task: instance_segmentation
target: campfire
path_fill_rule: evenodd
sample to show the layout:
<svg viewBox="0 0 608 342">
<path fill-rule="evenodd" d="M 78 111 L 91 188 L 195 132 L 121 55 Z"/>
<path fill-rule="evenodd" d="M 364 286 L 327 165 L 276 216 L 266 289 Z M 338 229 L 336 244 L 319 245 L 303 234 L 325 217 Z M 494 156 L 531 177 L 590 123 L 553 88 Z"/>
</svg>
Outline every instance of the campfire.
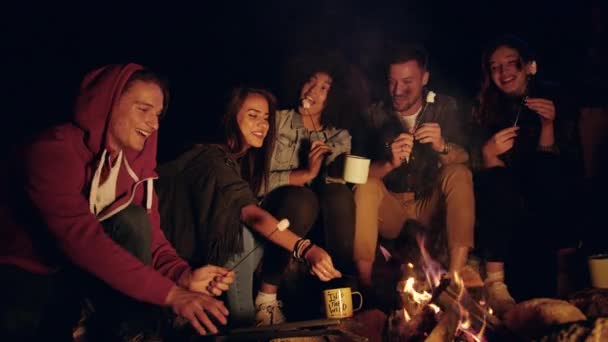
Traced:
<svg viewBox="0 0 608 342">
<path fill-rule="evenodd" d="M 487 341 L 486 332 L 500 330 L 502 324 L 492 313 L 492 309 L 486 305 L 483 300 L 476 301 L 466 290 L 463 280 L 457 273 L 450 277 L 440 264 L 431 258 L 425 247 L 425 241 L 423 235 L 417 235 L 417 242 L 420 249 L 420 256 L 419 265 L 409 262 L 401 265 L 402 277 L 397 286 L 397 307 L 389 319 L 389 340 L 394 341 L 450 341 L 454 340 L 469 341 Z"/>
</svg>

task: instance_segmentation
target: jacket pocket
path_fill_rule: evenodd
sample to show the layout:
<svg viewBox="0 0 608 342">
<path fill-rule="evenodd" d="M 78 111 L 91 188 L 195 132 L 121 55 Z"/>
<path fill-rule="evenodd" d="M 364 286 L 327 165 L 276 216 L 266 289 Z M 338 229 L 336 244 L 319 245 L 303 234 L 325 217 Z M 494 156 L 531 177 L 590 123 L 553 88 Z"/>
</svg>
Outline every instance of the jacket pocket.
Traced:
<svg viewBox="0 0 608 342">
<path fill-rule="evenodd" d="M 274 158 L 277 163 L 283 166 L 288 166 L 291 162 L 295 149 L 295 142 L 291 140 L 284 136 L 279 136 L 276 141 L 275 152 Z"/>
</svg>

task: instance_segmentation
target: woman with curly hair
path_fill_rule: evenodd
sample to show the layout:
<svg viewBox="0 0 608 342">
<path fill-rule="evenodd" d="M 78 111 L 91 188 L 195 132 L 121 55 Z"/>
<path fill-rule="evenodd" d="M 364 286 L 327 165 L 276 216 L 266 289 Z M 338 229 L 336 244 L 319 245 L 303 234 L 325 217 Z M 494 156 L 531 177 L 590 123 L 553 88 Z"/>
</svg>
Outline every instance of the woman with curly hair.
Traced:
<svg viewBox="0 0 608 342">
<path fill-rule="evenodd" d="M 270 167 L 269 191 L 264 200 L 264 207 L 278 215 L 288 208 L 298 208 L 301 220 L 310 224 L 312 239 L 323 245 L 334 258 L 337 268 L 342 270 L 352 267 L 355 209 L 352 192 L 341 179 L 344 156 L 351 151 L 351 136 L 348 132 L 346 122 L 357 114 L 364 107 L 359 104 L 364 97 L 355 86 L 364 84 L 352 80 L 355 71 L 336 57 L 303 59 L 292 65 L 290 72 L 297 79 L 288 84 L 289 90 L 296 91 L 292 99 L 293 108 L 277 111 L 276 122 L 277 136 Z M 259 321 L 263 324 L 277 324 L 285 320 L 280 309 L 281 305 L 276 296 L 280 278 L 263 277 L 263 282 L 256 300 Z M 334 275 L 319 268 L 320 280 L 334 279 Z M 264 262 L 262 270 L 263 276 L 267 269 L 277 268 L 277 263 Z"/>
</svg>

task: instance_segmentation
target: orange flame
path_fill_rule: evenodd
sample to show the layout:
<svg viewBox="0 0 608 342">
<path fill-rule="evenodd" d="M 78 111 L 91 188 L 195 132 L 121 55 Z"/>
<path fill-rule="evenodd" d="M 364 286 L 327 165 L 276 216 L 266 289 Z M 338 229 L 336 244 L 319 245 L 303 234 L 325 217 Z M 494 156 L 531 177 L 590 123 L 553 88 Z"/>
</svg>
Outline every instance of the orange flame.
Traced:
<svg viewBox="0 0 608 342">
<path fill-rule="evenodd" d="M 403 314 L 405 322 L 407 322 L 411 320 L 411 318 L 408 313 L 406 309 L 404 307 L 403 310 Z"/>
<path fill-rule="evenodd" d="M 464 283 L 462 279 L 456 271 L 453 276 L 454 281 L 458 287 L 458 293 L 457 300 L 460 317 L 459 325 L 458 329 L 463 333 L 476 342 L 481 342 L 485 341 L 484 336 L 487 323 L 486 320 L 486 316 L 485 311 L 482 326 L 479 332 L 474 331 L 471 326 L 471 322 L 469 318 L 469 312 L 462 306 L 461 301 L 463 296 L 465 292 L 465 288 Z"/>
<path fill-rule="evenodd" d="M 414 288 L 415 279 L 413 277 L 409 277 L 411 278 L 408 278 L 405 284 L 404 292 L 410 295 L 413 301 L 418 304 L 426 304 L 432 297 L 432 295 L 426 291 L 421 292 L 417 292 Z"/>
<path fill-rule="evenodd" d="M 420 289 L 414 277 L 410 276 L 404 281 L 400 281 L 397 287 L 397 291 L 406 294 L 409 302 L 418 304 L 418 308 L 413 309 L 417 312 L 408 312 L 406 308 L 401 309 L 404 321 L 408 322 L 412 319 L 412 315 L 416 315 L 421 307 L 427 306 L 437 314 L 442 310 L 438 306 L 430 302 L 432 299 L 432 294 L 427 291 L 423 290 L 420 293 L 416 288 Z M 465 286 L 463 281 L 459 274 L 455 271 L 453 279 L 459 291 L 456 298 L 459 317 L 458 331 L 462 332 L 468 339 L 478 342 L 486 341 L 484 335 L 487 324 L 486 319 L 486 313 L 484 313 L 484 318 L 482 326 L 479 332 L 475 332 L 472 327 L 472 323 L 469 317 L 469 313 L 463 306 L 461 301 L 465 293 Z M 447 273 L 438 262 L 432 259 L 425 247 L 425 238 L 422 234 L 418 234 L 416 238 L 421 254 L 421 265 L 428 285 L 427 289 L 431 289 L 437 287 L 440 283 L 443 276 Z M 408 276 L 415 267 L 410 261 L 402 269 L 404 276 Z M 492 310 L 490 307 L 487 312 L 492 315 Z M 479 302 L 483 307 L 486 302 Z"/>
</svg>

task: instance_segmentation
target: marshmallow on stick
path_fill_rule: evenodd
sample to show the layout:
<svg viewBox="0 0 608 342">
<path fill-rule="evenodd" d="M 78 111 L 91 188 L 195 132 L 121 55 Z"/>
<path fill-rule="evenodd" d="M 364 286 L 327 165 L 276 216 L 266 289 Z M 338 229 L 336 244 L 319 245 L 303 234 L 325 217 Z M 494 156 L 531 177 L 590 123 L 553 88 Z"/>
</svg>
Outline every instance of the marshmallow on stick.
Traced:
<svg viewBox="0 0 608 342">
<path fill-rule="evenodd" d="M 279 231 L 284 231 L 289 228 L 290 224 L 289 220 L 287 219 L 283 219 L 279 221 L 276 228 Z M 272 233 L 271 234 L 272 236 Z M 269 236 L 270 238 L 270 235 Z"/>
<path fill-rule="evenodd" d="M 314 101 L 310 96 L 305 96 L 305 97 L 301 99 L 301 103 L 304 110 L 305 109 L 307 115 L 310 115 L 309 110 Z M 319 134 L 318 130 L 311 116 L 311 122 L 316 133 Z M 326 143 L 326 139 L 324 135 L 323 138 L 323 143 Z"/>
<path fill-rule="evenodd" d="M 423 106 L 422 110 L 419 115 L 418 119 L 416 121 L 412 130 L 415 134 L 415 132 L 418 128 L 419 123 L 421 122 L 420 119 L 424 113 L 428 104 L 436 102 L 435 101 L 436 94 L 435 92 L 431 90 L 432 91 L 428 91 L 425 101 L 426 102 Z M 409 163 L 409 156 L 404 160 Z"/>
<path fill-rule="evenodd" d="M 306 109 L 310 109 L 313 100 L 310 97 L 306 96 L 301 100 L 303 108 Z"/>
</svg>

